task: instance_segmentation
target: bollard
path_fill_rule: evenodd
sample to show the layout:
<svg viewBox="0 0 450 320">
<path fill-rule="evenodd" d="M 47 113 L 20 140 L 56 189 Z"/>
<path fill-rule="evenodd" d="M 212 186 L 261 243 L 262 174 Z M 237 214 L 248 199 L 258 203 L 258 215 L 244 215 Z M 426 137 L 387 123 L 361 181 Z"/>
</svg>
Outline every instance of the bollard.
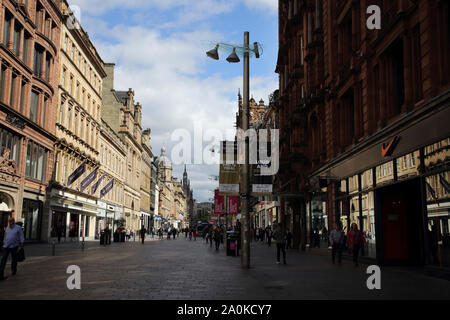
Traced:
<svg viewBox="0 0 450 320">
<path fill-rule="evenodd" d="M 83 252 L 84 251 L 85 245 L 85 243 L 84 238 L 81 244 L 81 248 Z"/>
<path fill-rule="evenodd" d="M 52 246 L 52 256 L 55 256 L 55 242 L 53 239 Z"/>
</svg>

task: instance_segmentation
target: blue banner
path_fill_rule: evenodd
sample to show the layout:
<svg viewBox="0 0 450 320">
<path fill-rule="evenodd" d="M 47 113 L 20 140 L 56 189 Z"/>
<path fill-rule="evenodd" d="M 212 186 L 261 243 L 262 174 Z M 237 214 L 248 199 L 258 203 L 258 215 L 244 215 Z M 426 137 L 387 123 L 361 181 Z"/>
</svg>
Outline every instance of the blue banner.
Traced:
<svg viewBox="0 0 450 320">
<path fill-rule="evenodd" d="M 102 181 L 105 177 L 106 176 L 102 176 L 92 187 L 91 189 L 91 193 L 93 196 L 96 192 Z"/>
<path fill-rule="evenodd" d="M 89 186 L 97 177 L 97 172 L 98 168 L 92 172 L 81 182 L 80 187 L 80 191 L 83 192 L 83 190 Z"/>
<path fill-rule="evenodd" d="M 111 180 L 100 192 L 100 198 L 102 198 L 113 188 L 114 180 Z"/>
<path fill-rule="evenodd" d="M 68 181 L 68 185 L 70 185 L 74 182 L 80 177 L 81 177 L 86 170 L 86 163 L 84 162 L 69 176 Z"/>
</svg>

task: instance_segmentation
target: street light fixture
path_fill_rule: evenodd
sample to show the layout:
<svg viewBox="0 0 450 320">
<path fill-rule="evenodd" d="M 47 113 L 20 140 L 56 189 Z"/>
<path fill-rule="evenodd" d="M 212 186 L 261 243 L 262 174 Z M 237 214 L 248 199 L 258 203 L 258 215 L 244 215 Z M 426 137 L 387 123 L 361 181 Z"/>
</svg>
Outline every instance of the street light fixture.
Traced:
<svg viewBox="0 0 450 320">
<path fill-rule="evenodd" d="M 260 44 L 254 41 L 254 47 L 250 49 L 249 40 L 249 32 L 245 31 L 244 34 L 244 46 L 239 46 L 222 43 L 218 43 L 214 49 L 207 52 L 207 56 L 212 58 L 218 61 L 218 49 L 221 48 L 230 50 L 232 48 L 232 52 L 226 60 L 231 63 L 236 63 L 240 61 L 236 51 L 242 54 L 244 58 L 243 83 L 243 107 L 241 129 L 246 132 L 249 128 L 249 60 L 250 56 L 254 54 L 257 59 L 262 55 L 262 48 Z M 241 268 L 250 268 L 250 250 L 249 205 L 250 192 L 249 183 L 249 145 L 247 139 L 245 141 L 245 164 L 242 168 L 241 173 L 242 177 L 241 181 L 240 194 L 242 201 L 241 235 L 242 250 L 241 253 Z"/>
<path fill-rule="evenodd" d="M 208 57 L 209 57 L 215 60 L 219 60 L 218 50 L 219 46 L 219 44 L 217 44 L 215 48 L 211 50 L 206 53 Z"/>
<path fill-rule="evenodd" d="M 239 63 L 240 61 L 240 60 L 237 54 L 236 55 L 236 50 L 237 49 L 233 48 L 233 52 L 228 56 L 226 60 L 230 63 Z"/>
</svg>

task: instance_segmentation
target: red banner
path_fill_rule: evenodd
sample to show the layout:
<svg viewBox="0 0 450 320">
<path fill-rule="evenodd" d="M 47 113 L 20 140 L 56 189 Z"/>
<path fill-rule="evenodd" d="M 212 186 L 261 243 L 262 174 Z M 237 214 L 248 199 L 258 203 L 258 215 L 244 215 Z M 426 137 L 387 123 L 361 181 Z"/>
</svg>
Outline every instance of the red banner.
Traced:
<svg viewBox="0 0 450 320">
<path fill-rule="evenodd" d="M 237 215 L 239 212 L 239 196 L 229 196 L 228 199 L 228 213 L 231 215 Z"/>
<path fill-rule="evenodd" d="M 218 215 L 222 215 L 224 210 L 224 196 L 220 196 L 219 193 L 219 189 L 216 189 L 215 191 L 214 204 L 214 214 Z"/>
</svg>

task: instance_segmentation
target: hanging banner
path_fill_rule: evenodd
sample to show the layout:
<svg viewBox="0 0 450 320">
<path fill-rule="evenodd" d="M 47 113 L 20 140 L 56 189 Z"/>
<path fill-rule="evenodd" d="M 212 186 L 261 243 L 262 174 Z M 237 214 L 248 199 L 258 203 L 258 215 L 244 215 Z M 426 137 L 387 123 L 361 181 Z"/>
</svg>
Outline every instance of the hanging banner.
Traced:
<svg viewBox="0 0 450 320">
<path fill-rule="evenodd" d="M 82 176 L 86 169 L 86 164 L 84 161 L 68 178 L 68 184 L 69 186 L 74 182 L 80 177 Z"/>
<path fill-rule="evenodd" d="M 214 204 L 214 214 L 218 215 L 222 215 L 224 210 L 224 196 L 219 195 L 219 189 L 216 189 L 215 191 Z"/>
<path fill-rule="evenodd" d="M 93 196 L 96 192 L 102 181 L 105 177 L 106 176 L 102 176 L 92 187 L 91 189 L 91 193 Z"/>
<path fill-rule="evenodd" d="M 113 188 L 114 180 L 111 180 L 100 192 L 100 198 L 102 198 Z"/>
<path fill-rule="evenodd" d="M 233 215 L 237 215 L 239 212 L 239 196 L 229 196 L 228 199 L 228 214 Z"/>
<path fill-rule="evenodd" d="M 222 196 L 232 196 L 239 195 L 239 182 L 240 184 L 239 166 L 236 161 L 237 157 L 237 149 L 236 142 L 230 141 L 223 141 L 221 145 L 221 159 L 219 175 L 219 194 Z M 230 144 L 230 150 L 227 150 L 227 144 Z"/>
<path fill-rule="evenodd" d="M 83 190 L 89 186 L 97 177 L 97 172 L 98 168 L 92 172 L 81 182 L 80 187 L 80 191 L 83 192 Z"/>
</svg>

